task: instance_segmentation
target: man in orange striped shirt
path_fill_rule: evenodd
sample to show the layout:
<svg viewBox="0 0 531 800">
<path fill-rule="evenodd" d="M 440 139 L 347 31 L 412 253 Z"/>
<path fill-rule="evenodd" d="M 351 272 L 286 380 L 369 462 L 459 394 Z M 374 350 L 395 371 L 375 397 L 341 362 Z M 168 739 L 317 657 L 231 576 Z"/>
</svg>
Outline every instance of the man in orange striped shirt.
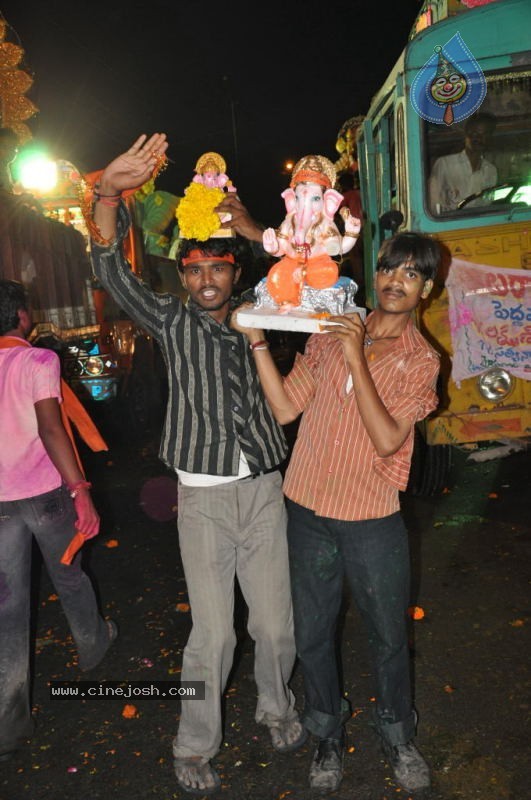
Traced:
<svg viewBox="0 0 531 800">
<path fill-rule="evenodd" d="M 347 577 L 353 597 L 367 628 L 376 683 L 375 723 L 385 753 L 399 784 L 409 792 L 429 787 L 429 768 L 413 742 L 417 723 L 411 693 L 406 614 L 409 600 L 409 556 L 407 536 L 399 507 L 399 491 L 406 488 L 413 446 L 414 425 L 437 406 L 435 388 L 440 358 L 412 323 L 412 311 L 431 290 L 440 259 L 440 249 L 433 239 L 416 233 L 402 233 L 384 242 L 379 254 L 375 283 L 378 305 L 364 324 L 357 314 L 331 318 L 323 334 L 312 335 L 289 375 L 284 380 L 275 366 L 261 330 L 245 328 L 265 392 L 276 419 L 284 425 L 303 414 L 284 484 L 289 516 L 288 535 L 297 650 L 305 681 L 305 710 L 301 721 L 319 740 L 310 771 L 310 786 L 323 794 L 336 790 L 341 782 L 344 745 L 344 724 L 350 715 L 348 703 L 341 695 L 335 644 L 336 625 L 342 596 L 343 575 Z"/>
</svg>

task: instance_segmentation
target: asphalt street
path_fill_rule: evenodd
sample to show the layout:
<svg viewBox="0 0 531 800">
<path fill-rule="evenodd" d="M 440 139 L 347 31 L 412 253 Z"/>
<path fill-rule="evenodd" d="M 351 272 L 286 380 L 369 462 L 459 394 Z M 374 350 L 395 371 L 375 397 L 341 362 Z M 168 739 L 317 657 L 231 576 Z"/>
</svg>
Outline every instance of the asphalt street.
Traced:
<svg viewBox="0 0 531 800">
<path fill-rule="evenodd" d="M 167 687 L 178 685 L 182 652 L 191 622 L 177 540 L 175 479 L 157 459 L 157 437 L 148 433 L 133 443 L 109 430 L 110 453 L 83 456 L 103 520 L 101 535 L 85 547 L 84 563 L 97 584 L 102 611 L 118 623 L 121 635 L 100 666 L 88 675 L 80 673 L 68 628 L 54 589 L 35 554 L 33 618 L 35 642 L 33 700 L 37 731 L 12 761 L 0 764 L 0 800 L 104 800 L 171 800 L 186 796 L 178 790 L 172 769 L 171 746 L 179 715 L 178 697 L 50 697 L 49 680 L 162 681 Z M 429 800 L 524 800 L 530 796 L 529 730 L 526 726 L 529 707 L 529 591 L 529 458 L 524 452 L 484 463 L 469 463 L 465 452 L 457 452 L 445 493 L 427 498 L 402 497 L 410 538 L 413 569 L 411 604 L 423 618 L 410 622 L 416 704 L 419 712 L 418 745 L 431 765 L 434 780 Z M 240 596 L 236 611 L 238 643 L 235 665 L 224 697 L 225 739 L 215 763 L 224 783 L 221 798 L 234 800 L 314 800 L 306 782 L 314 743 L 310 741 L 295 755 L 279 755 L 270 748 L 268 731 L 254 723 L 253 645 L 245 630 L 246 611 Z M 410 797 L 394 783 L 369 722 L 374 692 L 364 632 L 346 591 L 341 636 L 345 692 L 352 705 L 343 785 L 334 796 L 338 800 L 387 800 Z M 300 704 L 303 689 L 297 669 L 291 683 Z"/>
</svg>

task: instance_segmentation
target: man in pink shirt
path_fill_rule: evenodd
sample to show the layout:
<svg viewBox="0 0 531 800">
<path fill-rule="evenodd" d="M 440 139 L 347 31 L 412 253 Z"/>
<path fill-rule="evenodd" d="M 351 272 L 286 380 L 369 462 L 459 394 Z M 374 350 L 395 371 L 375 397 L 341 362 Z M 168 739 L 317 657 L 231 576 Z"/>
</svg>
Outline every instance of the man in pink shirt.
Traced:
<svg viewBox="0 0 531 800">
<path fill-rule="evenodd" d="M 29 671 L 30 582 L 32 537 L 36 539 L 68 620 L 79 653 L 79 665 L 82 670 L 92 669 L 101 661 L 117 633 L 114 622 L 101 618 L 91 581 L 81 569 L 79 553 L 70 566 L 62 564 L 60 559 L 77 530 L 87 539 L 98 534 L 99 517 L 90 497 L 90 485 L 85 479 L 60 414 L 61 390 L 59 358 L 53 351 L 33 347 L 25 340 L 32 326 L 23 286 L 13 281 L 0 280 L 0 459 L 0 676 L 0 761 L 9 759 L 34 729 L 30 708 Z"/>
</svg>

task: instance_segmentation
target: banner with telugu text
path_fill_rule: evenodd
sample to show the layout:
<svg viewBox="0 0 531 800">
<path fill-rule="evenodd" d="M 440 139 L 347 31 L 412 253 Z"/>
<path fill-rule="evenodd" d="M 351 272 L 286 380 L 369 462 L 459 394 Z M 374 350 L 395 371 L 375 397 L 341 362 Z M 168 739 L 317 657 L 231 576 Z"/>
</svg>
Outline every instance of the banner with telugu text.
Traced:
<svg viewBox="0 0 531 800">
<path fill-rule="evenodd" d="M 446 283 L 449 300 L 449 315 L 453 354 L 451 376 L 458 386 L 461 380 L 478 375 L 492 367 L 501 367 L 518 378 L 531 379 L 531 275 L 527 270 L 508 269 L 466 262 L 453 258 Z"/>
</svg>

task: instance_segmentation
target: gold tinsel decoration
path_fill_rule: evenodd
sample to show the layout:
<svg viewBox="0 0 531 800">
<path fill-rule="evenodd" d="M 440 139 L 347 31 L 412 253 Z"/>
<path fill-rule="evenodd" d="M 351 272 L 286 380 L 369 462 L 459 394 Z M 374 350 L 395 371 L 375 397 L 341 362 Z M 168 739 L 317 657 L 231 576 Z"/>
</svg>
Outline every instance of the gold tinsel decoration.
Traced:
<svg viewBox="0 0 531 800">
<path fill-rule="evenodd" d="M 25 70 L 20 68 L 24 55 L 24 49 L 18 45 L 6 40 L 10 27 L 4 18 L 0 14 L 0 123 L 2 127 L 10 128 L 18 135 L 20 145 L 33 138 L 31 132 L 25 121 L 38 113 L 38 109 L 25 95 L 32 85 L 33 79 Z"/>
</svg>

